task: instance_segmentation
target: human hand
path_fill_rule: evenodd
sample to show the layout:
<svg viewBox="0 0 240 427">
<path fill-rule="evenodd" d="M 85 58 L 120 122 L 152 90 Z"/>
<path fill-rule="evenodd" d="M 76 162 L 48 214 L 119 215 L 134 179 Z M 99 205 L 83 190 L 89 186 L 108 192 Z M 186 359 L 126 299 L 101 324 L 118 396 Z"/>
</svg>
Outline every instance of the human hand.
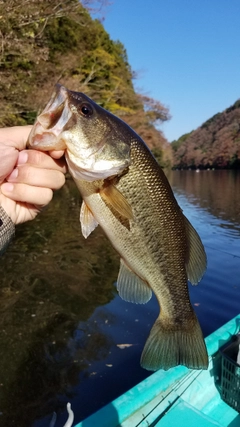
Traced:
<svg viewBox="0 0 240 427">
<path fill-rule="evenodd" d="M 27 139 L 32 126 L 16 126 L 18 127 L 4 128 L 0 129 L 0 204 L 15 224 L 17 224 L 34 219 L 37 214 L 51 201 L 53 195 L 53 191 L 62 187 L 65 181 L 66 164 L 62 157 L 65 151 L 53 151 L 50 153 L 42 152 L 35 150 L 25 150 Z"/>
</svg>

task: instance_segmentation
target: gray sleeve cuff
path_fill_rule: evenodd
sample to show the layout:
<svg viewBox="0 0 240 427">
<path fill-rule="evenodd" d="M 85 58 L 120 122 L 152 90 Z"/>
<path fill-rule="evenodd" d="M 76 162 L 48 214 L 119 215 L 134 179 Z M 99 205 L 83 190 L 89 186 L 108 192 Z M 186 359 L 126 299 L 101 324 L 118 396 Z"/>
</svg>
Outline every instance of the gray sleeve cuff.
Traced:
<svg viewBox="0 0 240 427">
<path fill-rule="evenodd" d="M 9 243 L 13 237 L 15 233 L 15 228 L 14 224 L 11 219 L 7 214 L 4 209 L 0 206 L 0 255 L 2 254 L 7 247 Z"/>
</svg>

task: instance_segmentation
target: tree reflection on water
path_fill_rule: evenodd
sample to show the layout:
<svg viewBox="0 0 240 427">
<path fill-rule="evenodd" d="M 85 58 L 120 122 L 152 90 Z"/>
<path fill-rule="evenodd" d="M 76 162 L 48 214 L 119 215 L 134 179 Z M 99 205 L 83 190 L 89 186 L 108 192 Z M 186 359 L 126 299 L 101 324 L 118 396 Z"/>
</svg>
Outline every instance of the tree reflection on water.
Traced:
<svg viewBox="0 0 240 427">
<path fill-rule="evenodd" d="M 192 170 L 186 171 L 172 171 L 167 175 L 173 188 L 178 193 L 182 192 L 186 196 L 187 196 L 193 204 L 198 204 L 216 217 L 228 221 L 230 226 L 231 221 L 239 225 L 240 219 L 240 174 L 238 170 L 201 170 L 199 174 Z"/>
<path fill-rule="evenodd" d="M 86 240 L 82 237 L 78 220 L 80 205 L 78 192 L 70 179 L 64 188 L 57 193 L 48 209 L 34 221 L 18 227 L 14 241 L 0 260 L 0 373 L 0 421 L 2 426 L 10 426 L 26 427 L 31 425 L 35 419 L 51 413 L 58 408 L 65 407 L 65 402 L 58 401 L 58 396 L 64 394 L 70 398 L 74 386 L 81 381 L 81 372 L 85 372 L 91 361 L 99 360 L 108 352 L 111 345 L 109 338 L 100 331 L 97 323 L 86 322 L 97 307 L 108 303 L 115 296 L 113 284 L 117 276 L 119 261 L 117 256 L 99 228 Z"/>
</svg>

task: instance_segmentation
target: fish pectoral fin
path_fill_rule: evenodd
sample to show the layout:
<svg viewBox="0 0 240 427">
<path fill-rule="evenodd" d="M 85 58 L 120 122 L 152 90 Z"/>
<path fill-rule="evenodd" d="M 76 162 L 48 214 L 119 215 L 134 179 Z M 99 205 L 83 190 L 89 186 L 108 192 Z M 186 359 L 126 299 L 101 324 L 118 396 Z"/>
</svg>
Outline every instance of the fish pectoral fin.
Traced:
<svg viewBox="0 0 240 427">
<path fill-rule="evenodd" d="M 112 184 L 109 185 L 100 190 L 100 194 L 103 200 L 104 200 L 108 203 L 122 216 L 128 219 L 133 219 L 133 215 L 131 206 L 130 205 L 126 199 L 118 189 Z"/>
<path fill-rule="evenodd" d="M 207 265 L 207 259 L 204 247 L 198 234 L 186 217 L 185 218 L 185 222 L 186 228 L 189 247 L 189 256 L 188 260 L 186 264 L 186 269 L 189 281 L 194 285 L 198 284 L 202 277 L 206 269 Z"/>
<path fill-rule="evenodd" d="M 147 303 L 150 299 L 152 295 L 152 291 L 146 283 L 141 279 L 131 270 L 126 266 L 125 262 L 121 258 L 120 263 L 120 268 L 117 281 L 117 289 L 121 298 L 129 302 L 141 304 Z"/>
<path fill-rule="evenodd" d="M 80 220 L 82 233 L 85 238 L 87 238 L 91 233 L 98 225 L 98 223 L 95 219 L 92 213 L 86 204 L 85 201 L 83 201 L 81 206 L 80 213 Z"/>
</svg>

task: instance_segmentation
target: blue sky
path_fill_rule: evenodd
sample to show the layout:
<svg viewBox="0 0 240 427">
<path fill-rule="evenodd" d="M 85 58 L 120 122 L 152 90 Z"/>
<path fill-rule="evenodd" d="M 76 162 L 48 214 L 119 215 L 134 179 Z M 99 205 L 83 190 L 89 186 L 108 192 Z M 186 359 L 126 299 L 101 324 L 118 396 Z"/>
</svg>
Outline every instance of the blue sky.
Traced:
<svg viewBox="0 0 240 427">
<path fill-rule="evenodd" d="M 133 70 L 138 73 L 138 78 L 135 82 L 136 89 L 158 100 L 169 108 L 172 119 L 161 126 L 166 138 L 171 141 L 196 128 L 213 115 L 224 110 L 240 98 L 240 0 L 111 0 L 111 4 L 105 9 L 105 18 L 103 25 L 113 40 L 120 40 L 126 48 L 129 62 Z"/>
</svg>

